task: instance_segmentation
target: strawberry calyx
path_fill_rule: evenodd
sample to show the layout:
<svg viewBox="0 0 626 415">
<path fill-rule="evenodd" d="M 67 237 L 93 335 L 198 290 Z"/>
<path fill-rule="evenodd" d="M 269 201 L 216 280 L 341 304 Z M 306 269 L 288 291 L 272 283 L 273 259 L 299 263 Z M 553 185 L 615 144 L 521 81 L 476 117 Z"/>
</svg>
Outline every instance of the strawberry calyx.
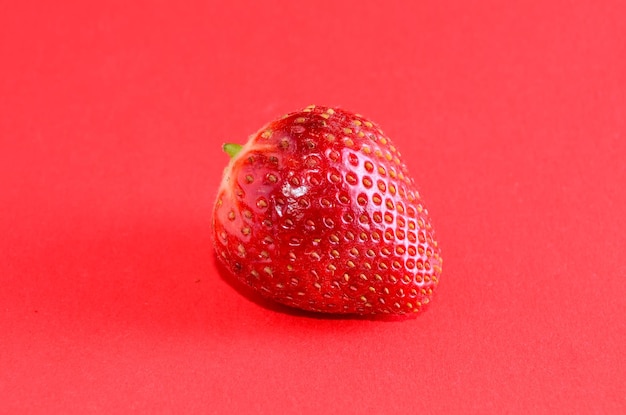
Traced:
<svg viewBox="0 0 626 415">
<path fill-rule="evenodd" d="M 225 143 L 223 146 L 223 150 L 229 155 L 231 159 L 235 157 L 241 150 L 243 146 L 239 144 L 233 143 Z"/>
</svg>

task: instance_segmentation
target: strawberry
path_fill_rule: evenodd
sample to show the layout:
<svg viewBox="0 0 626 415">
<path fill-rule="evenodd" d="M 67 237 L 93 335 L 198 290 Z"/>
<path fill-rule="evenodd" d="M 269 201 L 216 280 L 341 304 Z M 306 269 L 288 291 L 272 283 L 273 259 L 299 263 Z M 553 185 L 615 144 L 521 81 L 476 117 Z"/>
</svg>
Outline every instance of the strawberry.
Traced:
<svg viewBox="0 0 626 415">
<path fill-rule="evenodd" d="M 265 297 L 291 307 L 318 312 L 351 314 L 408 316 L 420 311 L 429 303 L 442 271 L 442 260 L 427 211 L 397 149 L 377 125 L 357 114 L 336 108 L 309 106 L 303 110 L 289 114 L 264 126 L 245 145 L 227 144 L 223 147 L 231 157 L 219 189 L 213 215 L 214 242 L 217 256 L 236 278 Z"/>
</svg>

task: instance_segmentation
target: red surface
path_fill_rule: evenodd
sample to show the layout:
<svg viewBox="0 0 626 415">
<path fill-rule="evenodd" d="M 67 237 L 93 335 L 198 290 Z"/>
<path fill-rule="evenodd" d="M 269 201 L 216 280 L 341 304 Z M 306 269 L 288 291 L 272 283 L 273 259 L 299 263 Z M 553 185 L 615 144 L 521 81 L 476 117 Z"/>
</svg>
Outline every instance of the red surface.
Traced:
<svg viewBox="0 0 626 415">
<path fill-rule="evenodd" d="M 134 2 L 4 2 L 0 13 L 0 413 L 457 413 L 626 413 L 626 29 L 626 10 L 623 1 L 575 1 L 468 2 L 458 1 L 384 2 L 261 2 L 140 1 Z M 313 318 L 266 307 L 234 289 L 218 273 L 210 245 L 210 210 L 226 158 L 218 148 L 223 141 L 242 140 L 271 118 L 312 103 L 338 105 L 362 113 L 380 123 L 402 151 L 430 209 L 443 251 L 444 272 L 433 306 L 415 321 L 391 322 Z"/>
</svg>

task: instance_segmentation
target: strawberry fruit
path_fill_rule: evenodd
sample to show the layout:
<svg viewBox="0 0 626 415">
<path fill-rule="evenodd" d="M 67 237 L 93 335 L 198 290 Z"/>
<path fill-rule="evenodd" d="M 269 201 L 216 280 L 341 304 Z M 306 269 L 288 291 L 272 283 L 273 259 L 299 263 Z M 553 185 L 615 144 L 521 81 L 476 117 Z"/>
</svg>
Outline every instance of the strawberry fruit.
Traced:
<svg viewBox="0 0 626 415">
<path fill-rule="evenodd" d="M 231 157 L 219 189 L 213 213 L 214 244 L 217 256 L 236 278 L 265 297 L 291 307 L 318 312 L 351 314 L 408 316 L 420 311 L 430 302 L 442 270 L 442 260 L 428 213 L 397 149 L 377 125 L 359 115 L 336 108 L 309 106 L 303 110 L 289 114 L 264 126 L 245 145 L 227 144 L 223 147 Z"/>
</svg>

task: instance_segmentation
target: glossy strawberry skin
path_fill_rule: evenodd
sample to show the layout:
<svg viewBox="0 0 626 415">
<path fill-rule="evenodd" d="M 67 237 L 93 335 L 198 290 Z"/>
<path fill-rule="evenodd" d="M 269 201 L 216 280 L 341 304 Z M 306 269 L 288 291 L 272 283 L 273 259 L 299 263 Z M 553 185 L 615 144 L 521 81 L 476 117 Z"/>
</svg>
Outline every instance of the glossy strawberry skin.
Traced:
<svg viewBox="0 0 626 415">
<path fill-rule="evenodd" d="M 408 316 L 422 310 L 430 301 L 442 270 L 442 260 L 427 211 L 398 151 L 377 125 L 361 116 L 339 109 L 311 106 L 268 124 L 251 137 L 226 168 L 213 213 L 214 240 L 217 256 L 238 280 L 251 287 L 265 297 L 289 306 L 311 311 L 351 314 Z"/>
</svg>

